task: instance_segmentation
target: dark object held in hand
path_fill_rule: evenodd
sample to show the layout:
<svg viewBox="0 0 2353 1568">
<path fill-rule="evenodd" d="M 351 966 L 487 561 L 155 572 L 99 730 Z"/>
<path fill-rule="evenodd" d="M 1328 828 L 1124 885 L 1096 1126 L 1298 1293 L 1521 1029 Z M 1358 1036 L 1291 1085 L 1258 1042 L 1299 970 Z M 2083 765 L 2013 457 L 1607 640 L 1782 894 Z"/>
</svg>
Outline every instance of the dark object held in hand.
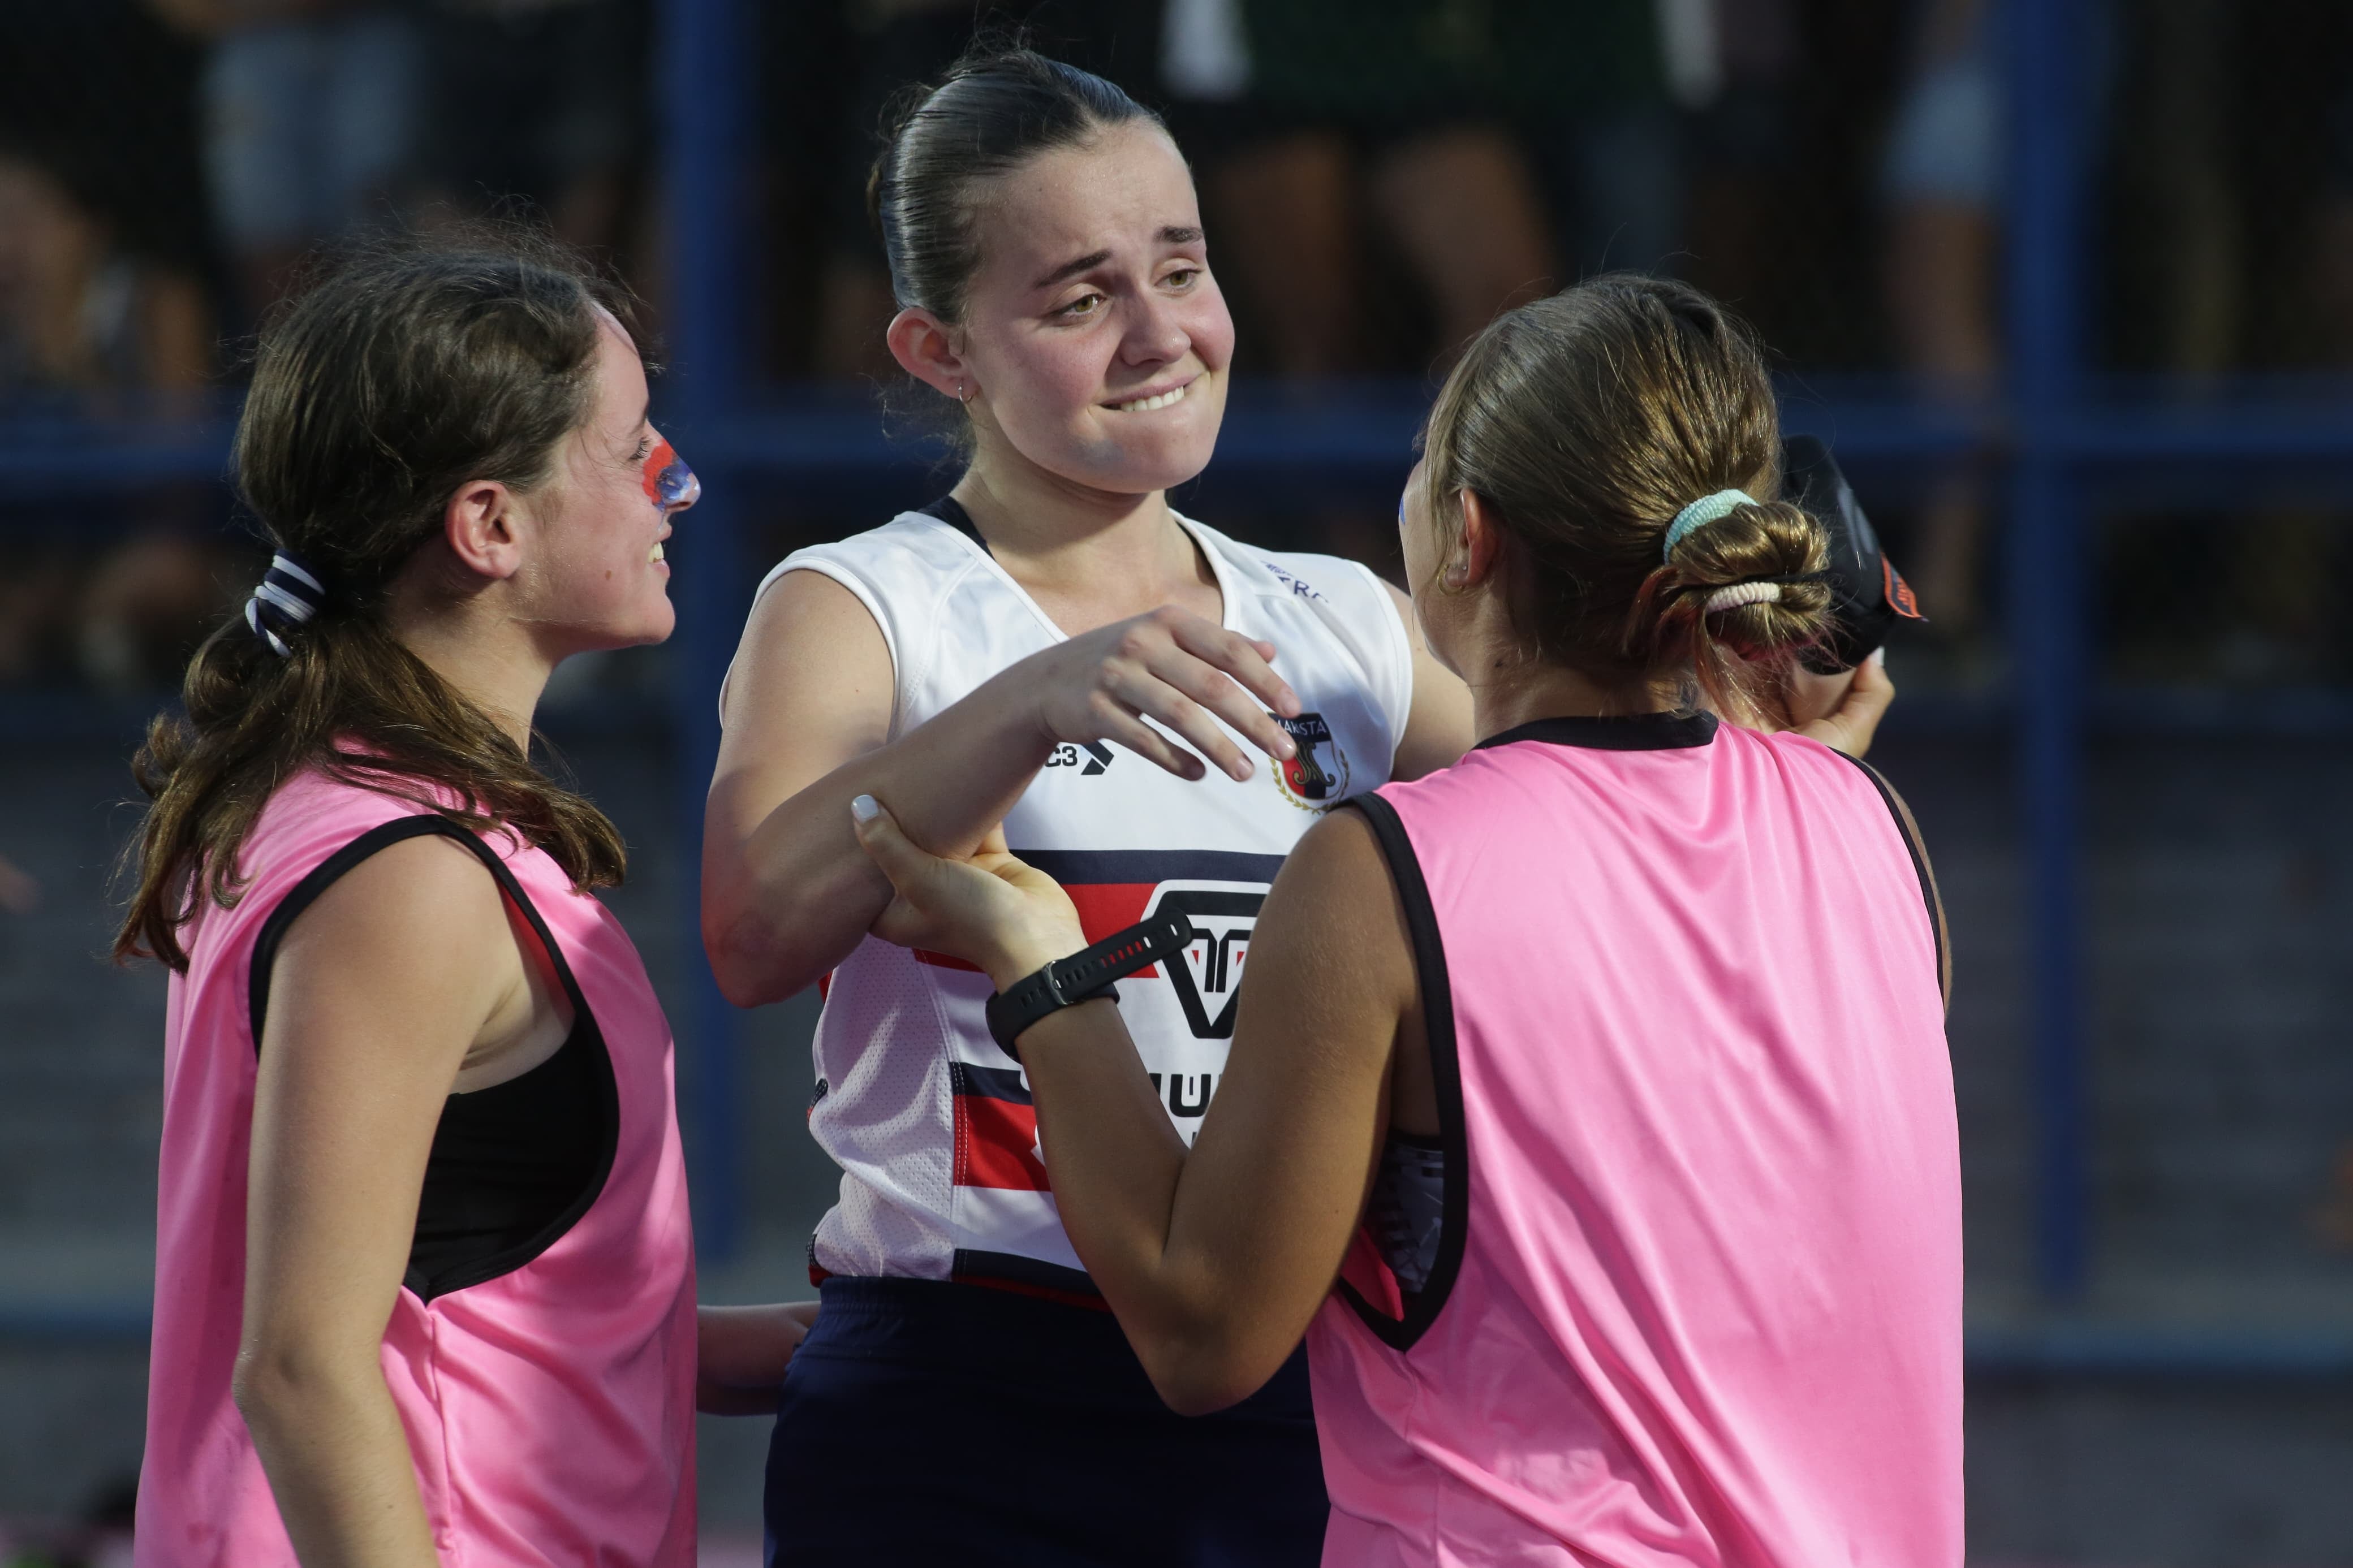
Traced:
<svg viewBox="0 0 2353 1568">
<path fill-rule="evenodd" d="M 1831 627 L 1824 640 L 1801 656 L 1805 668 L 1818 674 L 1836 674 L 1854 668 L 1883 645 L 1898 619 L 1924 621 L 1913 592 L 1892 563 L 1827 446 L 1815 437 L 1796 435 L 1784 440 L 1782 495 L 1819 518 L 1831 537 L 1827 583 L 1832 595 Z"/>
</svg>

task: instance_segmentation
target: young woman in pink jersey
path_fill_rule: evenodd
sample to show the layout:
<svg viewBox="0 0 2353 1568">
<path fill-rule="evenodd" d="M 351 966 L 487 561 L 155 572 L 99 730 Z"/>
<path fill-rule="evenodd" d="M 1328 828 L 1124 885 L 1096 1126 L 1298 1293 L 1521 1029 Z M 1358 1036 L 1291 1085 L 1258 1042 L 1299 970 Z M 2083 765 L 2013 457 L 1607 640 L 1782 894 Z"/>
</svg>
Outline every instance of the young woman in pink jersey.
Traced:
<svg viewBox="0 0 2353 1568">
<path fill-rule="evenodd" d="M 1023 1062 L 1064 1226 L 1159 1391 L 1176 1410 L 1212 1412 L 1250 1394 L 1307 1331 L 1331 1511 L 1324 1558 L 1332 1568 L 1457 1563 L 1956 1568 L 1961 1560 L 1960 1226 L 1954 1105 L 1942 1026 L 1942 915 L 1910 816 L 1876 773 L 1808 737 L 1719 724 L 1716 714 L 1756 710 L 1826 626 L 1822 526 L 1780 494 L 1776 405 L 1756 346 L 1719 306 L 1677 283 L 1608 277 L 1512 312 L 1476 340 L 1438 399 L 1400 517 L 1402 543 L 1429 647 L 1471 687 L 1479 742 L 1455 767 L 1355 798 L 1308 830 L 1269 892 L 1224 1083 L 1192 1147 L 1171 1135 L 1105 984 L 1191 940 L 1163 918 L 1094 946 L 1058 884 L 993 843 L 968 859 L 938 858 L 912 843 L 882 797 L 852 804 L 860 838 L 897 889 L 876 933 L 977 963 L 994 984 L 991 1032 Z M 1029 1485 L 1059 1484 L 1013 1453 L 1006 1464 Z"/>
<path fill-rule="evenodd" d="M 633 946 L 590 890 L 621 877 L 620 837 L 591 803 L 544 776 L 530 759 L 533 710 L 552 669 L 573 653 L 660 641 L 672 628 L 662 542 L 698 487 L 647 419 L 648 384 L 623 297 L 567 255 L 522 236 L 490 233 L 352 259 L 285 308 L 264 330 L 235 450 L 240 490 L 278 553 L 241 615 L 214 634 L 188 669 L 185 712 L 157 719 L 137 768 L 153 800 L 119 952 L 153 954 L 170 967 L 153 1352 L 135 1560 L 153 1568 L 571 1568 L 585 1563 L 692 1568 L 697 1342 L 692 1253 L 664 1020 Z M 774 1386 L 799 1327 L 772 1309 L 712 1315 L 703 1333 L 705 1379 Z"/>
</svg>

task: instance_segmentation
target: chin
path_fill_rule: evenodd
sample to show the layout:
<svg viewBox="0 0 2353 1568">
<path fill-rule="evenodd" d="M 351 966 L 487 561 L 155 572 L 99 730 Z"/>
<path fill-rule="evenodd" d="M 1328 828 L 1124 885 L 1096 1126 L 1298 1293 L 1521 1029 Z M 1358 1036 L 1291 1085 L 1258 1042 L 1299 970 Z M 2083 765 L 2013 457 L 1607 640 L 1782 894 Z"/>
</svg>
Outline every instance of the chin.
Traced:
<svg viewBox="0 0 2353 1568">
<path fill-rule="evenodd" d="M 676 627 L 676 610 L 665 599 L 658 609 L 606 628 L 595 646 L 609 650 L 653 645 L 667 641 Z"/>
<path fill-rule="evenodd" d="M 1205 428 L 1165 430 L 1114 440 L 1106 438 L 1082 454 L 1079 470 L 1091 486 L 1117 494 L 1144 494 L 1173 489 L 1200 476 L 1214 454 L 1218 426 L 1212 422 Z"/>
</svg>

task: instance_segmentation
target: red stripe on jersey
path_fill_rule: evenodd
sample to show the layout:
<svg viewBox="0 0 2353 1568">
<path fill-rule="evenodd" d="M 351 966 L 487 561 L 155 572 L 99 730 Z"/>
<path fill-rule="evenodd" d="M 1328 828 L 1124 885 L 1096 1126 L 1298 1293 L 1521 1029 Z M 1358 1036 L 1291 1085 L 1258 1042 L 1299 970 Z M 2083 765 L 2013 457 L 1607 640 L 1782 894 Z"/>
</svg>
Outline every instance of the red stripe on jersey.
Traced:
<svg viewBox="0 0 2353 1568">
<path fill-rule="evenodd" d="M 1037 1144 L 1036 1111 L 1032 1106 L 973 1095 L 955 1095 L 955 1142 L 953 1180 L 958 1185 L 1045 1192 L 1050 1190 L 1047 1173 L 1035 1151 Z"/>
<path fill-rule="evenodd" d="M 1083 934 L 1090 945 L 1141 921 L 1156 884 L 1074 884 L 1065 888 L 1080 917 Z M 978 966 L 958 958 L 927 950 L 913 949 L 913 955 L 919 963 L 968 973 L 979 973 Z M 1159 968 L 1155 964 L 1136 972 L 1138 978 L 1158 977 Z"/>
</svg>

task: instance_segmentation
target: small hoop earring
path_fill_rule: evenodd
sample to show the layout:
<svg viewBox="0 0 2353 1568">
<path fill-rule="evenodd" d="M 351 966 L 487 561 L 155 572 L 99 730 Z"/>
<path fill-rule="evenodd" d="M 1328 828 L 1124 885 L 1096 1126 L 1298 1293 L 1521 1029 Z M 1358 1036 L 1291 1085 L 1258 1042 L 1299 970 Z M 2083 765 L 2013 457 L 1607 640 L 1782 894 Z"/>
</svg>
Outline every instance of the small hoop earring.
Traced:
<svg viewBox="0 0 2353 1568">
<path fill-rule="evenodd" d="M 960 404 L 968 405 L 972 396 L 972 393 L 967 384 L 960 382 L 958 395 Z"/>
</svg>

